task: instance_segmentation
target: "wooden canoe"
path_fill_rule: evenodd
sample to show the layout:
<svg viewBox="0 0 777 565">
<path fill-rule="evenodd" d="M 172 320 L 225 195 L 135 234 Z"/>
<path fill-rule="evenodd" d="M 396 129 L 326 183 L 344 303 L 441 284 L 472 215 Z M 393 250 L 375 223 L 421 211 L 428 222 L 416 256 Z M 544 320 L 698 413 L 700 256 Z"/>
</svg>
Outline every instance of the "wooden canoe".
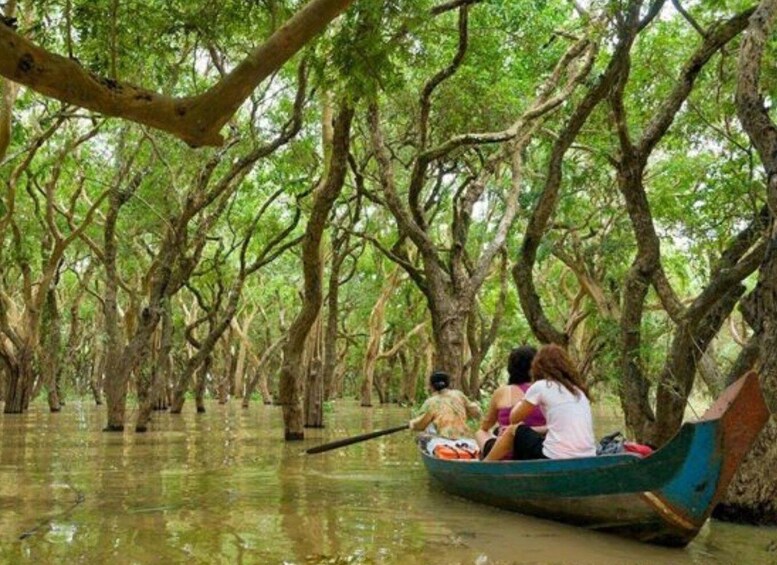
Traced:
<svg viewBox="0 0 777 565">
<path fill-rule="evenodd" d="M 751 372 L 727 388 L 698 422 L 684 424 L 676 436 L 662 448 L 645 458 L 628 455 L 613 455 L 563 460 L 479 462 L 436 459 L 422 452 L 423 460 L 428 472 L 448 492 L 475 501 L 526 514 L 622 535 L 642 541 L 670 546 L 685 546 L 694 538 L 726 490 L 740 463 L 769 417 L 756 374 Z"/>
</svg>

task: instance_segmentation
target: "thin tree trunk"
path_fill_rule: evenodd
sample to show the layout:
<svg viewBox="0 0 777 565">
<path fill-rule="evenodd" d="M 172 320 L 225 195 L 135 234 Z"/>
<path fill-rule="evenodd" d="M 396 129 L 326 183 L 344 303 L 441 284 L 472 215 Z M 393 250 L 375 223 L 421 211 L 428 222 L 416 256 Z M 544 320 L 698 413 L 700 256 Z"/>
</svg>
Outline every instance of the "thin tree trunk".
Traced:
<svg viewBox="0 0 777 565">
<path fill-rule="evenodd" d="M 44 385 L 47 390 L 47 399 L 50 411 L 53 413 L 61 411 L 61 407 L 57 382 L 60 369 L 60 348 L 61 344 L 60 323 L 60 317 L 56 297 L 56 292 L 54 288 L 50 288 L 45 299 L 41 330 L 42 336 L 39 355 L 41 378 Z"/>
<path fill-rule="evenodd" d="M 209 354 L 197 371 L 197 380 L 195 390 L 195 400 L 197 413 L 205 413 L 206 411 L 204 400 L 207 386 L 208 375 L 213 365 L 213 357 Z"/>
<path fill-rule="evenodd" d="M 226 340 L 225 349 L 228 353 L 228 358 L 229 360 L 227 374 L 227 385 L 224 389 L 225 395 L 220 400 L 221 405 L 227 403 L 230 396 L 235 396 L 236 386 L 236 376 L 238 360 L 238 356 L 232 344 L 231 331 Z"/>
<path fill-rule="evenodd" d="M 337 255 L 339 250 L 335 249 L 329 277 L 327 303 L 327 311 L 324 338 L 324 349 L 322 369 L 322 377 L 324 389 L 324 399 L 331 399 L 334 395 L 334 376 L 337 359 L 337 343 L 339 308 L 339 285 L 340 267 L 342 263 Z"/>
<path fill-rule="evenodd" d="M 247 360 L 247 346 L 245 342 L 239 339 L 239 345 L 235 370 L 233 395 L 237 398 L 243 398 L 244 394 L 245 386 L 246 360 Z"/>
<path fill-rule="evenodd" d="M 342 188 L 345 179 L 351 120 L 353 115 L 353 109 L 344 103 L 335 121 L 331 157 L 325 181 L 316 190 L 312 209 L 304 237 L 302 254 L 305 285 L 302 308 L 289 329 L 288 338 L 283 351 L 283 362 L 280 375 L 279 394 L 283 412 L 284 426 L 284 436 L 286 440 L 300 440 L 304 438 L 304 413 L 302 405 L 302 395 L 304 384 L 301 363 L 308 334 L 320 312 L 322 297 L 321 239 L 332 207 Z"/>
<path fill-rule="evenodd" d="M 410 354 L 411 363 L 408 359 L 408 355 L 403 352 L 400 355 L 400 362 L 402 369 L 401 391 L 399 401 L 400 405 L 413 405 L 416 397 L 416 391 L 421 368 L 421 363 L 424 357 L 422 352 L 414 351 Z M 424 337 L 421 342 L 423 347 L 426 345 L 426 340 Z"/>
<path fill-rule="evenodd" d="M 305 427 L 310 428 L 324 428 L 323 410 L 324 392 L 322 369 L 322 363 L 320 358 L 316 358 L 312 361 L 306 389 L 306 418 Z"/>
<path fill-rule="evenodd" d="M 374 375 L 381 348 L 384 329 L 385 311 L 388 302 L 393 296 L 401 280 L 399 270 L 395 269 L 388 278 L 370 314 L 368 325 L 369 333 L 362 370 L 361 407 L 372 407 L 372 392 L 374 385 Z"/>
</svg>

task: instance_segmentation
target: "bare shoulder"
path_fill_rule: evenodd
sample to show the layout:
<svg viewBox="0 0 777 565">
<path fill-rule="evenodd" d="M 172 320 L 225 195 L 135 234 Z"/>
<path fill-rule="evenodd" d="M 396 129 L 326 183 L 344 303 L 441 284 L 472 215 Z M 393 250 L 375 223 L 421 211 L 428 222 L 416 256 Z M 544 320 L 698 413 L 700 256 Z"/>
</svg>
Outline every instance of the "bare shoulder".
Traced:
<svg viewBox="0 0 777 565">
<path fill-rule="evenodd" d="M 509 405 L 511 398 L 511 390 L 509 385 L 502 385 L 495 389 L 491 397 L 491 403 L 495 406 L 499 407 L 503 405 Z"/>
</svg>

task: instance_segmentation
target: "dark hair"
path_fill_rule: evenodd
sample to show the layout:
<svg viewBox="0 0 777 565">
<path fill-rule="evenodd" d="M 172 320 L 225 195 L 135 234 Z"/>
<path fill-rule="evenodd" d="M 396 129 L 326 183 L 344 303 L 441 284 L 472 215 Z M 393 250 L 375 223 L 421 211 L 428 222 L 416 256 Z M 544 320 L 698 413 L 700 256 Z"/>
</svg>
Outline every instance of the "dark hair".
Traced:
<svg viewBox="0 0 777 565">
<path fill-rule="evenodd" d="M 507 368 L 508 374 L 508 383 L 514 385 L 528 383 L 531 379 L 530 370 L 532 362 L 537 350 L 533 347 L 524 345 L 516 348 L 511 351 L 508 358 Z"/>
<path fill-rule="evenodd" d="M 446 373 L 442 371 L 434 371 L 429 378 L 430 386 L 436 391 L 440 391 L 450 386 L 450 376 Z"/>
<path fill-rule="evenodd" d="M 557 382 L 565 387 L 577 397 L 580 391 L 590 400 L 588 389 L 579 373 L 563 348 L 554 344 L 550 344 L 541 347 L 533 359 L 531 370 L 533 381 L 545 379 Z"/>
</svg>

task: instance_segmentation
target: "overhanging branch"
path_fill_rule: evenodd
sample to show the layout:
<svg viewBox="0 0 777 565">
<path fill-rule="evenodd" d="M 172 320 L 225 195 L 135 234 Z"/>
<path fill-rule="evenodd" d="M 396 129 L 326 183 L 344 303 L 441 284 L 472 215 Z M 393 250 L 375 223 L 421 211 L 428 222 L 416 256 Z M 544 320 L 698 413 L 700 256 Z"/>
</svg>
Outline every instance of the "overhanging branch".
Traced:
<svg viewBox="0 0 777 565">
<path fill-rule="evenodd" d="M 281 66 L 351 4 L 353 0 L 311 0 L 262 44 L 257 47 L 237 66 L 209 89 L 198 96 L 179 98 L 170 97 L 138 86 L 93 75 L 74 60 L 47 51 L 15 32 L 10 26 L 0 23 L 0 75 L 50 97 L 110 116 L 119 117 L 168 132 L 193 146 L 220 145 L 224 142 L 219 131 L 260 83 Z"/>
</svg>

